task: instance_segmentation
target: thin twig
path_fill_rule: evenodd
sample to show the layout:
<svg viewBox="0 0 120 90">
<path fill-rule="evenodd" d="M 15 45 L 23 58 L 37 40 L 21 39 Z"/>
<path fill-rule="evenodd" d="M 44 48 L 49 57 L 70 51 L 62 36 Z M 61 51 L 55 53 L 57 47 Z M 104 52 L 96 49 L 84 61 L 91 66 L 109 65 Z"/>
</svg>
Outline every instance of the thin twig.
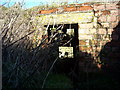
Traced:
<svg viewBox="0 0 120 90">
<path fill-rule="evenodd" d="M 42 89 L 43 89 L 46 82 L 46 80 L 53 67 L 57 60 L 58 60 L 58 56 L 54 61 L 48 72 L 45 77 L 42 85 Z"/>
<path fill-rule="evenodd" d="M 69 43 L 70 43 L 70 42 L 73 38 L 70 39 L 70 40 L 63 45 L 64 46 Z"/>
<path fill-rule="evenodd" d="M 23 39 L 34 32 L 36 32 L 34 31 L 36 30 L 32 31 L 18 40 L 15 41 L 9 45 L 5 47 L 5 49 L 11 46 L 19 41 Z"/>
</svg>

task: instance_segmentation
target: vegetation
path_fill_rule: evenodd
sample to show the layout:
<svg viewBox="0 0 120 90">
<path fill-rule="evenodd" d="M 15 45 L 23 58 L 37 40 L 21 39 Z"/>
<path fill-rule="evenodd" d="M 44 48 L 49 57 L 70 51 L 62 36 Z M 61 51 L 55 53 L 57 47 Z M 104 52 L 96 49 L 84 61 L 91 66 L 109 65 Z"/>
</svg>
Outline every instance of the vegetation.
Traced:
<svg viewBox="0 0 120 90">
<path fill-rule="evenodd" d="M 47 40 L 49 36 L 45 36 L 45 34 L 44 34 L 46 30 L 41 24 L 42 23 L 34 23 L 33 18 L 34 17 L 36 16 L 37 12 L 34 12 L 37 10 L 48 9 L 47 6 L 43 6 L 31 8 L 32 9 L 23 10 L 20 4 L 18 4 L 9 8 L 3 7 L 5 6 L 0 6 L 0 25 L 1 23 L 0 29 L 2 33 L 2 62 L 3 70 L 2 74 L 3 80 L 3 89 L 14 88 L 75 88 L 85 89 L 96 88 L 104 88 L 108 89 L 114 87 L 119 88 L 118 82 L 117 79 L 113 79 L 107 74 L 101 73 L 101 71 L 96 72 L 94 73 L 90 73 L 86 71 L 84 72 L 79 72 L 78 76 L 71 70 L 72 72 L 66 74 L 64 73 L 58 73 L 56 68 L 55 70 L 53 69 L 57 67 L 54 67 L 57 62 L 57 64 L 62 63 L 62 64 L 66 61 L 56 62 L 59 61 L 58 56 L 58 47 L 59 41 L 54 40 L 57 35 L 57 34 L 53 35 L 49 41 Z M 92 58 L 92 56 L 88 55 L 87 60 L 82 60 L 83 57 L 80 57 L 79 52 L 76 54 L 78 54 L 77 58 L 81 59 L 81 63 L 82 62 L 86 65 L 85 69 L 90 67 L 89 62 L 91 63 L 88 57 Z M 52 8 L 57 7 L 59 6 L 53 4 Z M 62 69 L 64 69 L 63 66 Z M 74 75 L 74 80 L 73 78 Z"/>
<path fill-rule="evenodd" d="M 4 10 L 2 9 L 0 9 L 2 13 L 0 13 L 1 14 L 0 17 L 3 22 L 2 23 L 0 28 L 2 33 L 2 48 L 3 46 L 2 52 L 3 58 L 2 62 L 3 66 L 3 88 L 13 88 L 24 87 L 24 84 L 27 83 L 32 87 L 30 83 L 35 83 L 36 85 L 36 82 L 34 82 L 34 78 L 37 74 L 37 76 L 41 76 L 41 72 L 48 70 L 48 69 L 53 61 L 55 60 L 53 58 L 51 61 L 51 54 L 49 54 L 52 46 L 50 46 L 46 48 L 42 48 L 43 44 L 46 40 L 46 38 L 43 40 L 34 40 L 35 35 L 41 35 L 39 30 L 36 30 L 36 28 L 33 24 L 32 20 L 32 16 L 34 16 L 32 13 L 32 11 L 25 11 L 21 9 L 21 5 L 16 5 Z M 29 83 L 29 78 L 32 81 L 30 82 Z M 42 42 L 37 42 L 40 41 Z M 49 66 L 48 64 L 49 62 Z"/>
</svg>

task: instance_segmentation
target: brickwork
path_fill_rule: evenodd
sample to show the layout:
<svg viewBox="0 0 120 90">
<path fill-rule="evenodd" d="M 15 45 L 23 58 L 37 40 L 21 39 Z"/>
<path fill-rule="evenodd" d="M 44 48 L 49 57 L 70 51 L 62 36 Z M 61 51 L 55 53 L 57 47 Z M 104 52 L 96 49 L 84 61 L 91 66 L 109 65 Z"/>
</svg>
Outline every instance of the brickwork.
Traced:
<svg viewBox="0 0 120 90">
<path fill-rule="evenodd" d="M 106 3 L 87 3 L 72 5 L 67 6 L 63 7 L 62 13 L 58 11 L 61 9 L 42 10 L 38 13 L 41 15 L 42 14 L 39 19 L 39 22 L 44 22 L 44 24 L 54 24 L 52 23 L 59 24 L 63 24 L 78 23 L 79 27 L 78 32 L 79 46 L 79 50 L 83 52 L 86 52 L 90 54 L 94 57 L 96 57 L 100 52 L 103 46 L 107 44 L 105 43 L 111 42 L 111 40 L 118 40 L 120 37 L 120 28 L 113 36 L 114 30 L 114 29 L 118 24 L 118 23 L 120 20 L 120 4 L 117 2 L 113 2 L 109 3 L 110 2 Z M 118 41 L 117 43 L 113 42 L 110 44 L 114 46 L 115 49 L 116 45 L 120 46 L 120 44 Z M 120 56 L 119 52 L 116 56 Z M 45 15 L 45 14 L 49 14 L 50 15 Z M 53 13 L 57 13 L 57 15 L 55 14 Z M 54 14 L 51 14 L 52 13 Z M 38 20 L 38 17 L 37 18 Z M 56 22 L 53 22 L 54 21 Z"/>
<path fill-rule="evenodd" d="M 91 23 L 89 23 L 79 24 L 79 41 L 80 39 L 79 47 L 81 48 L 78 48 L 82 51 L 90 52 L 91 54 L 95 52 L 98 53 L 99 53 L 102 48 L 106 43 L 111 41 L 113 39 L 117 39 L 118 37 L 118 35 L 114 35 L 112 38 L 111 35 L 112 34 L 114 30 L 112 29 L 117 25 L 118 25 L 119 18 L 118 20 L 119 15 L 119 11 L 117 3 L 116 2 L 114 3 L 106 3 L 92 4 L 95 14 L 94 14 L 96 18 L 97 16 L 97 22 L 100 23 L 96 25 L 96 27 L 94 27 L 94 25 Z M 92 47 L 92 51 L 90 48 L 87 48 L 91 46 Z M 85 43 L 86 41 L 90 43 L 89 44 Z M 96 55 L 95 53 L 94 55 Z M 98 48 L 95 48 L 96 47 Z"/>
<path fill-rule="evenodd" d="M 98 45 L 99 48 L 100 48 L 106 43 L 111 40 L 111 35 L 114 30 L 113 29 L 118 23 L 120 17 L 119 12 L 120 11 L 118 7 L 119 7 L 119 3 L 117 2 L 115 2 L 111 3 L 87 3 L 72 5 L 67 6 L 63 7 L 63 13 L 63 14 L 59 14 L 59 10 L 61 9 L 53 8 L 55 9 L 46 10 L 42 10 L 38 13 L 43 14 L 50 14 L 51 15 L 43 15 L 43 17 L 38 19 L 40 22 L 44 22 L 44 24 L 48 24 L 49 22 L 50 21 L 50 24 L 57 23 L 55 24 L 66 23 L 66 24 L 73 23 L 78 23 L 79 27 L 78 33 L 78 37 L 80 41 L 79 45 L 81 52 L 83 49 L 83 45 L 85 50 L 83 51 L 89 52 L 90 49 L 88 48 L 86 48 L 90 46 L 91 45 L 94 49 L 94 46 Z M 100 40 L 100 43 L 90 43 L 91 42 L 96 42 L 94 41 L 99 42 Z M 57 12 L 58 14 L 56 15 L 55 16 L 54 12 Z M 65 15 L 64 13 L 65 12 L 70 12 L 66 14 Z M 95 20 L 94 21 L 94 16 L 97 19 Z M 117 38 L 117 36 L 114 36 L 114 38 Z M 83 43 L 86 42 L 87 40 L 87 43 Z M 49 13 L 54 13 L 52 14 Z M 93 49 L 92 51 L 94 51 Z M 99 51 L 101 50 L 97 50 Z M 75 13 L 72 13 L 73 12 Z M 51 22 L 50 20 L 51 19 Z M 54 21 L 56 22 L 53 22 Z"/>
</svg>

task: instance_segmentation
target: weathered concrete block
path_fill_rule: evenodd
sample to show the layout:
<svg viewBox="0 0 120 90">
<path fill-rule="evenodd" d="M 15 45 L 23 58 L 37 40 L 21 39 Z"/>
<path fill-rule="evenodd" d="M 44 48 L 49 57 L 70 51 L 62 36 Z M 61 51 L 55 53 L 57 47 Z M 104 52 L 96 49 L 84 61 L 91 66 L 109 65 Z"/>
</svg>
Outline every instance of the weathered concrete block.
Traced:
<svg viewBox="0 0 120 90">
<path fill-rule="evenodd" d="M 77 10 L 82 11 L 94 10 L 93 9 L 93 7 L 91 6 L 79 6 L 81 7 L 77 8 Z"/>
<path fill-rule="evenodd" d="M 79 45 L 86 45 L 86 40 L 79 40 Z"/>
<path fill-rule="evenodd" d="M 110 10 L 111 9 L 117 9 L 117 7 L 116 3 L 109 3 L 111 4 L 106 4 L 106 9 Z"/>
<path fill-rule="evenodd" d="M 107 20 L 107 16 L 100 16 L 98 19 L 99 22 L 106 22 Z"/>
<path fill-rule="evenodd" d="M 118 24 L 118 22 L 111 22 L 110 25 L 111 30 L 112 29 L 116 27 Z"/>
<path fill-rule="evenodd" d="M 80 45 L 79 50 L 83 51 L 87 51 L 91 50 L 91 48 L 87 46 L 81 46 Z"/>
<path fill-rule="evenodd" d="M 106 29 L 100 28 L 102 29 L 98 29 L 98 34 L 106 34 Z"/>
<path fill-rule="evenodd" d="M 78 33 L 79 31 L 79 34 L 89 34 L 89 29 L 79 29 Z"/>
<path fill-rule="evenodd" d="M 84 29 L 89 29 L 93 28 L 93 23 L 88 23 L 86 24 L 79 24 L 79 28 Z"/>
<path fill-rule="evenodd" d="M 98 10 L 105 9 L 105 4 L 95 4 L 94 6 L 94 10 Z"/>
<path fill-rule="evenodd" d="M 38 13 L 41 14 L 48 14 L 58 11 L 58 9 L 52 9 L 50 10 L 42 10 Z"/>
<path fill-rule="evenodd" d="M 76 11 L 78 9 L 75 7 L 64 7 L 64 11 L 67 12 Z"/>
<path fill-rule="evenodd" d="M 83 35 L 82 34 L 84 35 L 85 34 L 96 34 L 97 32 L 95 28 L 93 29 L 79 29 L 79 34 Z"/>
<path fill-rule="evenodd" d="M 120 19 L 120 15 L 117 16 L 117 20 L 119 23 Z"/>
<path fill-rule="evenodd" d="M 102 10 L 102 15 L 109 15 L 110 13 L 110 11 L 108 10 L 104 10 L 103 12 Z"/>
<path fill-rule="evenodd" d="M 96 34 L 97 32 L 98 31 L 94 28 L 95 29 L 89 29 L 89 34 Z"/>
<path fill-rule="evenodd" d="M 79 40 L 86 39 L 92 39 L 93 37 L 93 35 L 83 35 L 79 34 Z"/>
<path fill-rule="evenodd" d="M 117 10 L 110 10 L 112 16 L 113 15 L 118 15 L 120 11 L 120 10 L 116 9 Z"/>
<path fill-rule="evenodd" d="M 108 16 L 107 17 L 107 22 L 115 22 L 117 20 L 117 16 L 115 15 L 110 15 Z"/>
<path fill-rule="evenodd" d="M 97 10 L 96 12 L 95 10 L 95 16 L 101 16 L 102 14 L 101 10 Z"/>
<path fill-rule="evenodd" d="M 114 30 L 112 29 L 108 29 L 108 34 L 110 34 L 111 35 Z"/>
<path fill-rule="evenodd" d="M 103 27 L 109 27 L 110 26 L 109 23 L 101 23 Z"/>
<path fill-rule="evenodd" d="M 81 23 L 92 22 L 92 19 L 94 15 L 93 12 L 88 12 L 90 13 L 74 13 L 60 14 L 55 15 L 57 14 L 55 14 L 47 15 L 39 17 L 39 21 L 42 22 L 44 22 L 44 24 L 50 24 L 48 23 L 52 24 L 54 23 L 57 24 L 67 23 L 65 24 L 72 23 Z"/>
</svg>

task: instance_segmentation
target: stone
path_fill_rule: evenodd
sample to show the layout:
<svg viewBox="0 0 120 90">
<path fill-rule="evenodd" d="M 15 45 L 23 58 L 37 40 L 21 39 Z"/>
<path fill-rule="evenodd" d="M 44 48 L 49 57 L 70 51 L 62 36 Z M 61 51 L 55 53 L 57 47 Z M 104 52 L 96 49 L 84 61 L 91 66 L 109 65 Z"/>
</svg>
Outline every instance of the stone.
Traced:
<svg viewBox="0 0 120 90">
<path fill-rule="evenodd" d="M 93 35 L 80 35 L 79 33 L 79 40 L 86 39 L 92 39 L 93 37 Z"/>
<path fill-rule="evenodd" d="M 103 12 L 102 10 L 102 15 L 109 15 L 110 13 L 110 11 L 108 10 L 104 10 Z"/>
<path fill-rule="evenodd" d="M 103 27 L 109 27 L 110 26 L 109 23 L 101 23 Z"/>
<path fill-rule="evenodd" d="M 95 4 L 94 6 L 94 10 L 97 11 L 97 10 L 101 10 L 105 9 L 105 5 L 103 4 Z"/>
<path fill-rule="evenodd" d="M 96 29 L 89 29 L 89 34 L 96 34 L 97 33 Z"/>
<path fill-rule="evenodd" d="M 93 12 L 88 12 L 90 13 L 74 13 L 60 14 L 55 15 L 57 14 L 45 15 L 44 15 L 40 17 L 39 16 L 39 20 L 41 23 L 44 22 L 44 24 L 50 24 L 48 23 L 53 24 L 54 23 L 58 24 L 62 24 L 65 23 L 63 24 L 67 23 L 65 24 L 74 23 L 83 23 L 84 21 L 84 23 L 88 22 L 92 22 L 92 19 L 94 15 Z"/>
<path fill-rule="evenodd" d="M 89 34 L 96 34 L 97 33 L 96 29 L 79 29 L 79 33 L 80 35 Z"/>
<path fill-rule="evenodd" d="M 86 24 L 79 24 L 79 28 L 84 29 L 89 29 L 93 28 L 93 23 L 88 23 Z"/>
<path fill-rule="evenodd" d="M 114 10 L 110 10 L 112 16 L 113 15 L 118 15 L 119 11 L 118 9 Z"/>
<path fill-rule="evenodd" d="M 98 29 L 98 34 L 106 34 L 106 29 L 100 28 L 102 29 Z"/>
<path fill-rule="evenodd" d="M 64 10 L 66 12 L 77 11 L 76 7 L 65 7 Z"/>
<path fill-rule="evenodd" d="M 89 34 L 89 29 L 80 29 L 80 27 L 78 33 L 79 31 L 79 35 L 84 34 L 88 34 L 86 32 L 87 30 Z"/>
<path fill-rule="evenodd" d="M 114 30 L 112 29 L 108 29 L 108 34 L 110 34 L 111 35 Z"/>
<path fill-rule="evenodd" d="M 102 10 L 104 11 L 100 10 L 96 10 L 98 11 L 95 11 L 95 16 L 107 15 L 111 14 L 110 10 Z"/>
<path fill-rule="evenodd" d="M 84 40 L 79 40 L 79 45 L 86 45 L 86 41 Z"/>
<path fill-rule="evenodd" d="M 39 14 L 48 14 L 58 11 L 58 9 L 51 9 L 49 10 L 43 10 L 39 11 Z"/>
<path fill-rule="evenodd" d="M 117 7 L 116 3 L 109 3 L 111 4 L 106 4 L 106 9 L 110 10 L 113 9 L 117 9 Z"/>
<path fill-rule="evenodd" d="M 79 50 L 83 51 L 87 51 L 91 49 L 90 48 L 86 46 L 81 46 L 80 45 Z"/>
<path fill-rule="evenodd" d="M 118 22 L 112 22 L 111 24 L 110 22 L 110 27 L 111 29 L 115 28 L 118 24 Z"/>
<path fill-rule="evenodd" d="M 117 18 L 117 22 L 119 22 L 120 20 L 120 15 L 118 15 Z"/>
<path fill-rule="evenodd" d="M 108 16 L 107 17 L 107 22 L 115 22 L 117 20 L 117 16 L 115 15 L 110 15 Z"/>
<path fill-rule="evenodd" d="M 107 21 L 107 17 L 105 16 L 100 16 L 98 19 L 99 22 L 106 22 Z"/>
<path fill-rule="evenodd" d="M 93 7 L 91 6 L 80 6 L 80 7 L 76 9 L 79 11 L 84 11 L 93 10 Z"/>
</svg>

